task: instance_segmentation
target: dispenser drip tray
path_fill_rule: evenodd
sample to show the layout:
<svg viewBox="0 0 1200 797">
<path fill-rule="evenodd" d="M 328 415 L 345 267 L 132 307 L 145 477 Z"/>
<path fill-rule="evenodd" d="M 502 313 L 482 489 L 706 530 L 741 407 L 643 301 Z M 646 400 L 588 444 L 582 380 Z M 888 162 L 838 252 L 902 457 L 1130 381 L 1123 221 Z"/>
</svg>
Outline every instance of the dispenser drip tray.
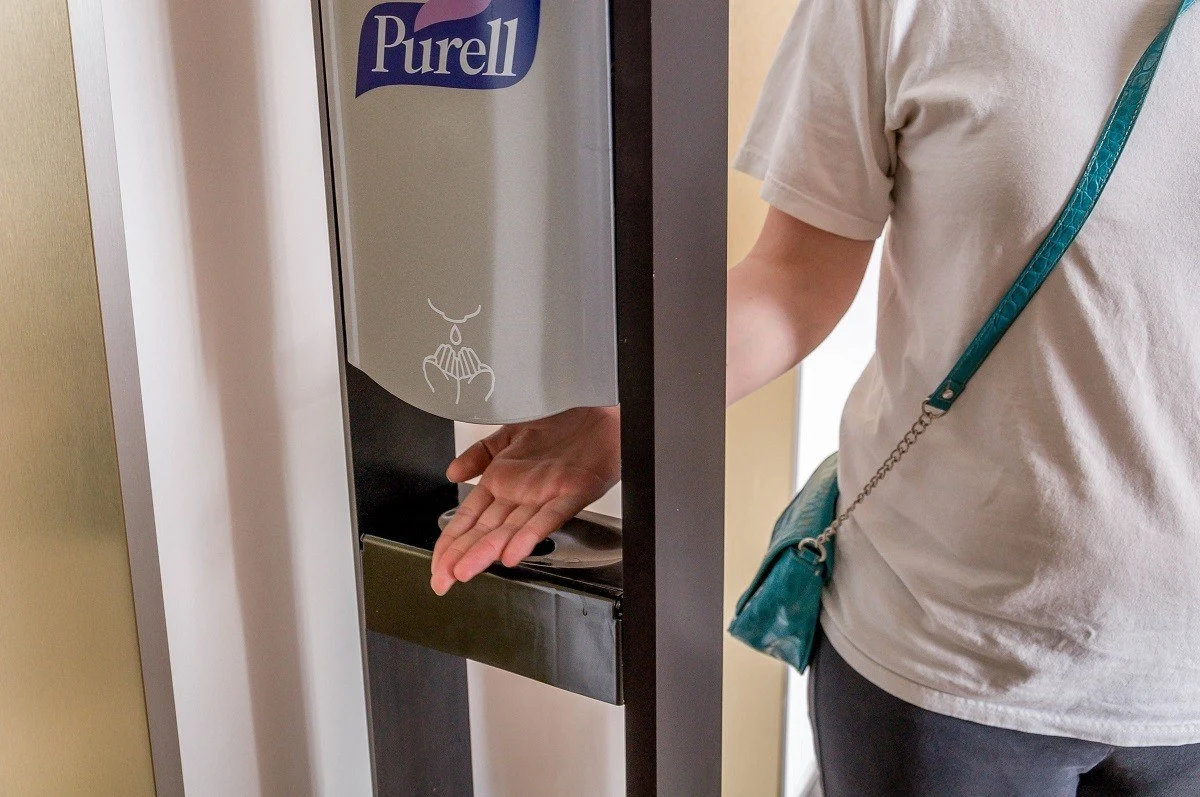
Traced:
<svg viewBox="0 0 1200 797">
<path fill-rule="evenodd" d="M 621 562 L 622 556 L 621 520 L 596 513 L 586 511 L 571 520 L 548 538 L 537 545 L 531 555 L 522 560 L 521 565 L 558 569 L 593 569 L 607 567 Z M 456 509 L 452 509 L 439 516 L 438 527 L 444 531 L 455 515 Z"/>
</svg>

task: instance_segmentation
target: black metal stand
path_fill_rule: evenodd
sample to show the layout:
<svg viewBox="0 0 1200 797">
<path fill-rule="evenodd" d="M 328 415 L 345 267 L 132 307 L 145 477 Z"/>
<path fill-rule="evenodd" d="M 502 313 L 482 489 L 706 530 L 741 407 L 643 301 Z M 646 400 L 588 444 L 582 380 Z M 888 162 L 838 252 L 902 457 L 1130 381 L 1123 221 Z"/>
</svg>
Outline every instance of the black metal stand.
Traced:
<svg viewBox="0 0 1200 797">
<path fill-rule="evenodd" d="M 630 797 L 719 797 L 721 789 L 724 455 L 727 178 L 728 4 L 723 1 L 613 0 L 614 130 L 619 343 L 618 357 L 623 426 L 624 608 L 627 792 Z"/>
</svg>

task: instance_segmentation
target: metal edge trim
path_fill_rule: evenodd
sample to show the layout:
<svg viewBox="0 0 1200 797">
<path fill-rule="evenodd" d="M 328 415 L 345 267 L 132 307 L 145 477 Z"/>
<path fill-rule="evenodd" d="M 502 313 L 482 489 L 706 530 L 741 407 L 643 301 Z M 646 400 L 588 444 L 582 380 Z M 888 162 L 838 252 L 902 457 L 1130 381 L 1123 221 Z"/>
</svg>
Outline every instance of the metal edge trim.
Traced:
<svg viewBox="0 0 1200 797">
<path fill-rule="evenodd" d="M 370 681 L 362 555 L 353 470 L 353 460 L 346 371 L 347 349 L 341 269 L 341 237 L 336 210 L 336 186 L 333 163 L 334 156 L 327 83 L 325 27 L 321 0 L 310 0 L 313 31 L 314 65 L 316 77 L 319 118 L 321 127 L 322 155 L 329 236 L 331 280 L 335 307 L 335 319 L 339 357 L 338 361 L 346 471 L 350 504 L 352 539 L 355 546 L 354 560 L 359 627 L 359 636 L 373 795 L 379 794 Z"/>
<path fill-rule="evenodd" d="M 184 795 L 184 784 L 148 454 L 122 205 L 103 16 L 101 0 L 67 0 L 93 241 L 128 553 L 155 788 L 158 795 Z"/>
</svg>

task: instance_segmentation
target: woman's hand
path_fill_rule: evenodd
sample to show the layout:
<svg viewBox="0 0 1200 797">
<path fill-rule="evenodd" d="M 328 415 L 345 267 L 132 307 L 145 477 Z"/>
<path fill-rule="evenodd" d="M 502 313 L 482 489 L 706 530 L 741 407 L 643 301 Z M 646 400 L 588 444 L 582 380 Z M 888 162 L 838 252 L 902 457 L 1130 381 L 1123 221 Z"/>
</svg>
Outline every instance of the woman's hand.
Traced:
<svg viewBox="0 0 1200 797">
<path fill-rule="evenodd" d="M 535 546 L 615 484 L 620 478 L 619 410 L 614 407 L 573 409 L 547 419 L 505 426 L 452 462 L 446 476 L 458 483 L 482 474 L 482 478 L 438 540 L 433 553 L 431 587 L 441 596 L 457 581 L 469 580 L 498 560 L 511 567 L 530 554 Z M 849 307 L 864 277 L 873 243 L 845 238 L 818 229 L 771 207 L 762 231 L 750 254 L 729 273 L 727 403 L 732 403 L 791 369 L 827 337 Z"/>
<path fill-rule="evenodd" d="M 477 487 L 470 493 L 436 543 L 433 551 L 431 587 L 439 595 L 444 595 L 456 581 L 468 581 L 498 560 L 512 568 L 531 553 L 535 546 L 611 488 L 620 478 L 620 423 L 618 407 L 576 408 L 545 419 L 507 425 L 468 449 L 451 463 L 446 474 L 451 481 L 462 482 L 483 474 Z"/>
</svg>

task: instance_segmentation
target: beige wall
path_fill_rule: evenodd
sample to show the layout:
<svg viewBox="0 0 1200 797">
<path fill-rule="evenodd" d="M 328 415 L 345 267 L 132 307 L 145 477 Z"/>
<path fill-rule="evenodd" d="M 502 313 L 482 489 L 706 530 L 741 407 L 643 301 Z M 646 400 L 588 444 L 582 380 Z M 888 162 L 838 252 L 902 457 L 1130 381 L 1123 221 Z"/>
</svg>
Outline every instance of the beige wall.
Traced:
<svg viewBox="0 0 1200 797">
<path fill-rule="evenodd" d="M 744 400 L 729 410 L 727 433 L 725 618 L 731 618 L 735 601 L 750 580 L 763 555 L 775 517 L 791 496 L 795 433 L 796 378 L 791 373 Z M 780 794 L 781 782 L 786 674 L 782 664 L 754 651 L 727 635 L 725 644 L 723 796 L 728 797 L 761 797 Z M 731 0 L 729 157 L 741 142 L 765 75 L 797 0 Z M 754 241 L 766 213 L 766 205 L 758 197 L 758 181 L 730 171 L 728 247 L 731 266 L 744 256 Z"/>
<path fill-rule="evenodd" d="M 6 99 L 0 129 L 0 390 L 0 795 L 148 795 L 154 790 L 103 339 L 66 4 L 64 0 L 0 0 L 0 95 Z"/>
</svg>

